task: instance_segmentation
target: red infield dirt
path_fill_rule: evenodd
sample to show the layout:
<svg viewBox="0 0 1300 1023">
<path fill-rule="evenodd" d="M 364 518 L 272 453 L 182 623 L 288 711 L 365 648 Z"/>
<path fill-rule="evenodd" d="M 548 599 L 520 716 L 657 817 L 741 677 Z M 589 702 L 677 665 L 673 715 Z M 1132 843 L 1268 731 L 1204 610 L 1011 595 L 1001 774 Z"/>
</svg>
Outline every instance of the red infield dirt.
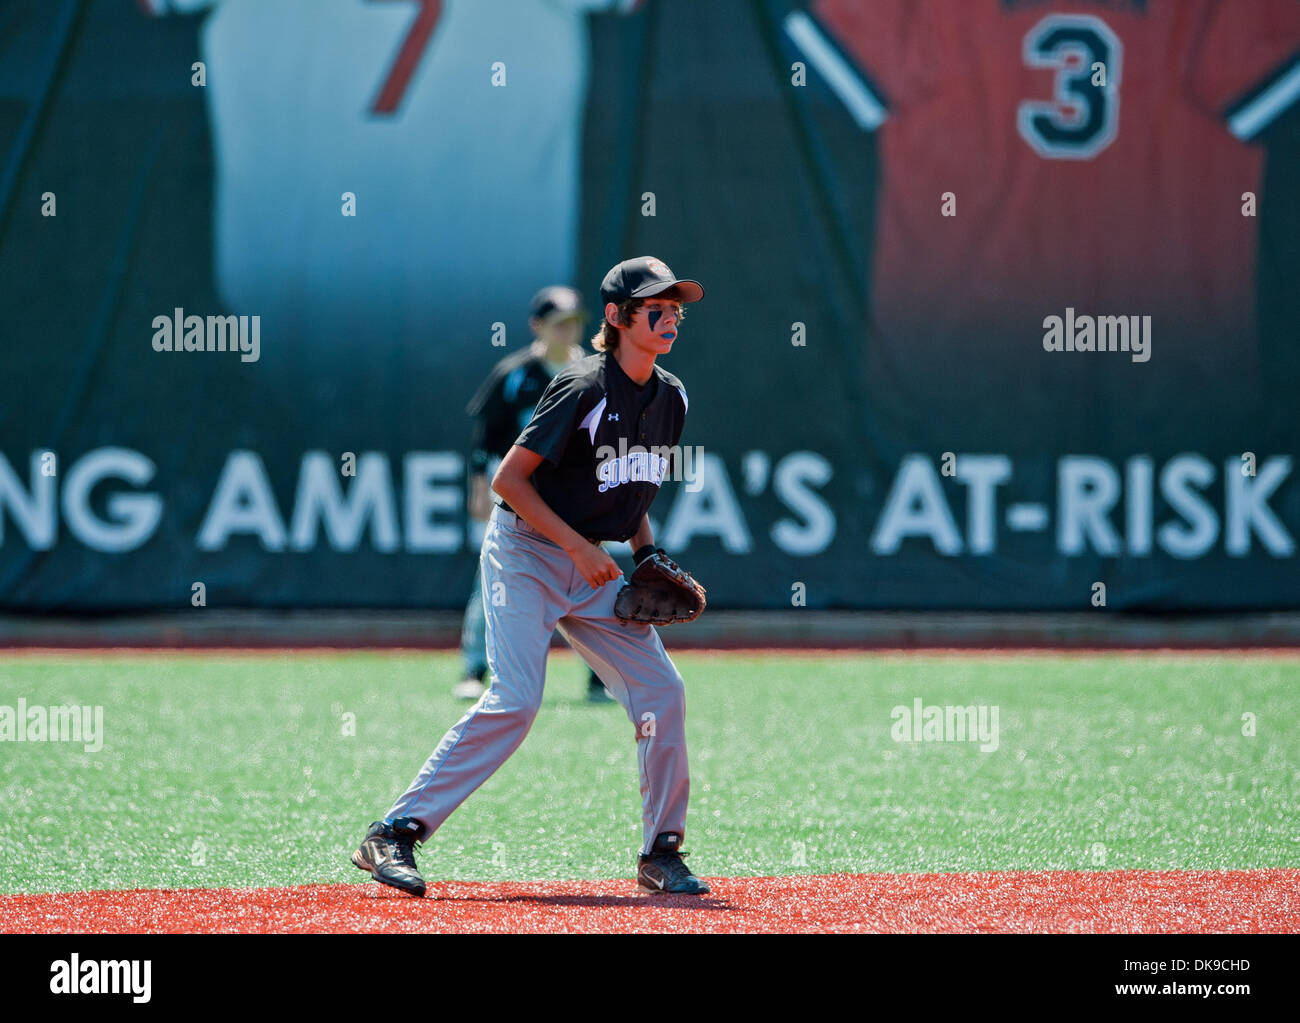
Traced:
<svg viewBox="0 0 1300 1023">
<path fill-rule="evenodd" d="M 1232 871 L 1011 872 L 904 875 L 886 874 L 710 879 L 711 896 L 639 896 L 630 880 L 432 884 L 422 900 L 372 882 L 282 888 L 150 890 L 0 896 L 0 931 L 19 933 L 248 932 L 513 933 L 1078 932 L 1300 932 L 1300 869 Z"/>
</svg>

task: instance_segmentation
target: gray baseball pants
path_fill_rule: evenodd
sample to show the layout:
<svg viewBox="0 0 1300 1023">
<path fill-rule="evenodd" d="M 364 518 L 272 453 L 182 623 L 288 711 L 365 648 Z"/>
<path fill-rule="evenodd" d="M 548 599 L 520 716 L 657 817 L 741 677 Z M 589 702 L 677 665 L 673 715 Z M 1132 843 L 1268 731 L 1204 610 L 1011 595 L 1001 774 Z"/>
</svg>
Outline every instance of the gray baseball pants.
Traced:
<svg viewBox="0 0 1300 1023">
<path fill-rule="evenodd" d="M 424 825 L 420 840 L 425 842 L 472 792 L 485 782 L 522 743 L 541 705 L 550 637 L 556 628 L 596 673 L 626 712 L 635 729 L 643 813 L 643 853 L 648 853 L 658 833 L 684 833 L 690 783 L 684 729 L 684 683 L 652 626 L 621 623 L 612 611 L 621 578 L 594 589 L 583 579 L 567 553 L 515 515 L 497 506 L 492 512 L 480 556 L 488 664 L 492 679 L 489 689 L 444 736 L 414 780 L 388 811 L 386 820 L 409 816 Z"/>
</svg>

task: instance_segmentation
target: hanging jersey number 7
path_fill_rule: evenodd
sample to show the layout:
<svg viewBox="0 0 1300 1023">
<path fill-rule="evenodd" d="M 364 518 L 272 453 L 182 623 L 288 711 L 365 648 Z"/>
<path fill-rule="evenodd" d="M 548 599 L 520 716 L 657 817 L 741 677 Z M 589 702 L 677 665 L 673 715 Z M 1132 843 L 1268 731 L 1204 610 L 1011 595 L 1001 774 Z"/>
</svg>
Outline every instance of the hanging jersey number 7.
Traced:
<svg viewBox="0 0 1300 1023">
<path fill-rule="evenodd" d="M 387 73 L 371 108 L 372 115 L 387 116 L 395 114 L 400 108 L 408 87 L 433 34 L 442 13 L 442 0 L 412 0 L 419 8 Z"/>
<path fill-rule="evenodd" d="M 1031 147 L 1043 158 L 1084 160 L 1094 158 L 1114 141 L 1118 129 L 1123 46 L 1113 31 L 1100 19 L 1086 15 L 1050 15 L 1038 23 L 1024 38 L 1023 55 L 1027 67 L 1055 69 L 1055 98 L 1051 101 L 1025 101 L 1020 104 L 1017 119 L 1018 131 Z"/>
</svg>

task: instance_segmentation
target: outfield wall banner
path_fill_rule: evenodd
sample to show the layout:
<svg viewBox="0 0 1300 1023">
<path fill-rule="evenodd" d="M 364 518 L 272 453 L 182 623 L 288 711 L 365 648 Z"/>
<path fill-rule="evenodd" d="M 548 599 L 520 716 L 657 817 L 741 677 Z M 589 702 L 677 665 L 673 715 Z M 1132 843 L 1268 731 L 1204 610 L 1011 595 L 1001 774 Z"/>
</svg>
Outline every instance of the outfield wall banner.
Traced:
<svg viewBox="0 0 1300 1023">
<path fill-rule="evenodd" d="M 466 513 L 470 397 L 493 364 L 528 341 L 527 301 L 540 286 L 571 282 L 592 302 L 606 268 L 629 255 L 653 254 L 706 287 L 664 363 L 690 394 L 682 449 L 651 513 L 657 539 L 707 586 L 712 607 L 1246 610 L 1300 605 L 1300 435 L 1294 410 L 1300 362 L 1300 7 L 1291 0 L 814 0 L 549 0 L 139 0 L 11 0 L 0 19 L 0 285 L 6 299 L 0 379 L 0 605 L 8 612 L 94 612 L 192 607 L 200 582 L 206 606 L 460 608 L 469 594 L 479 535 Z"/>
</svg>

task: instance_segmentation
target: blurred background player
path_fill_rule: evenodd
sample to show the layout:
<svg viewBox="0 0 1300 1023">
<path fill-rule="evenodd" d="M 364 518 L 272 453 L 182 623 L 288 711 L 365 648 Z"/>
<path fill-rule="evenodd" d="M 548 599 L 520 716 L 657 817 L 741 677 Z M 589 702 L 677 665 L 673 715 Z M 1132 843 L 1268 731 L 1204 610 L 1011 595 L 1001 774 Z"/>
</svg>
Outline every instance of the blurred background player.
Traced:
<svg viewBox="0 0 1300 1023">
<path fill-rule="evenodd" d="M 505 357 L 493 369 L 466 408 L 476 420 L 470 458 L 469 509 L 472 547 L 479 547 L 492 505 L 489 482 L 499 463 L 529 421 L 544 390 L 561 368 L 585 355 L 579 339 L 586 316 L 579 293 L 570 287 L 554 286 L 539 290 L 530 303 L 529 323 L 534 339 L 530 345 Z M 481 571 L 476 571 L 471 596 L 464 615 L 461 642 L 465 678 L 453 687 L 453 694 L 460 699 L 477 700 L 486 689 L 487 665 Z M 588 699 L 592 702 L 613 702 L 596 672 L 588 673 Z"/>
</svg>

